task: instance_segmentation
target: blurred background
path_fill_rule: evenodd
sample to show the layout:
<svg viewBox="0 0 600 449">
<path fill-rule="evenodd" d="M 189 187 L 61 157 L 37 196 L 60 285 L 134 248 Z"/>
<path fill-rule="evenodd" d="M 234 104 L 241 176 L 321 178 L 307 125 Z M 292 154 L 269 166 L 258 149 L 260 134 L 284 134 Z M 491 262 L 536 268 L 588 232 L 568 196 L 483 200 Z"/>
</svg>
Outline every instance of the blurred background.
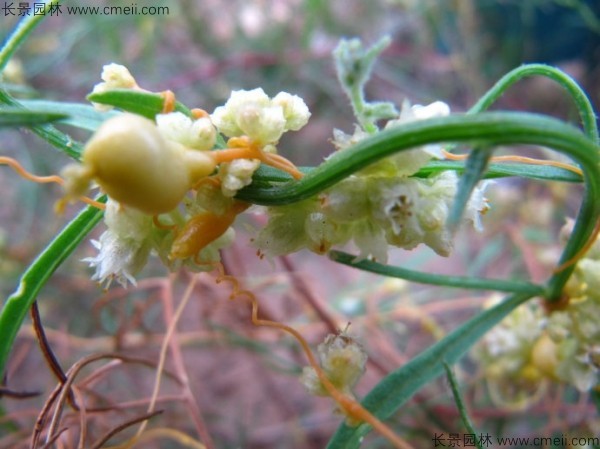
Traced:
<svg viewBox="0 0 600 449">
<path fill-rule="evenodd" d="M 125 2 L 62 2 L 61 13 L 44 21 L 17 54 L 3 78 L 3 87 L 17 97 L 84 103 L 106 63 L 114 62 L 126 65 L 142 87 L 153 91 L 172 90 L 183 104 L 212 112 L 234 90 L 261 87 L 271 96 L 283 90 L 303 97 L 312 112 L 311 122 L 299 132 L 286 134 L 279 151 L 298 165 L 318 165 L 332 150 L 332 129 L 353 130 L 352 111 L 336 79 L 331 53 L 341 38 L 360 37 L 368 46 L 387 33 L 393 40 L 378 62 L 366 92 L 369 99 L 426 104 L 441 99 L 456 112 L 466 111 L 501 75 L 527 61 L 560 66 L 585 88 L 596 108 L 600 103 L 600 1 L 594 0 L 215 0 L 143 0 L 135 5 L 164 7 L 162 15 L 102 15 L 68 14 L 66 6 L 132 6 Z M 323 448 L 340 421 L 328 400 L 310 397 L 296 379 L 305 361 L 296 343 L 276 331 L 252 328 L 246 303 L 227 300 L 230 291 L 206 274 L 198 284 L 177 333 L 184 368 L 170 357 L 166 368 L 190 380 L 188 391 L 166 375 L 158 408 L 166 411 L 149 426 L 174 429 L 196 438 L 209 434 L 216 448 Z M 242 238 L 223 256 L 228 270 L 259 295 L 264 315 L 296 326 L 315 346 L 327 335 L 351 321 L 350 333 L 357 336 L 371 356 L 368 372 L 357 390 L 364 395 L 384 376 L 468 318 L 491 296 L 410 285 L 339 266 L 314 254 L 302 253 L 271 262 L 258 260 L 249 244 L 251 229 L 265 220 L 256 214 L 237 224 Z M 156 360 L 169 314 L 164 311 L 177 305 L 191 276 L 184 273 L 168 276 L 158 263 L 144 271 L 138 289 L 103 291 L 89 281 L 90 271 L 79 259 L 93 254 L 91 245 L 83 244 L 60 269 L 39 296 L 40 308 L 50 341 L 65 369 L 88 353 L 115 351 Z M 488 190 L 492 209 L 484 219 L 485 234 L 461 233 L 452 258 L 442 260 L 427 249 L 393 252 L 391 263 L 440 273 L 545 279 L 559 254 L 558 230 L 578 209 L 580 192 L 577 186 L 504 179 Z M 63 217 L 53 214 L 53 203 L 62 194 L 57 187 L 30 183 L 0 166 L 0 292 L 4 298 L 16 287 L 20 274 L 79 208 L 73 206 Z M 475 366 L 467 364 L 459 374 L 472 416 L 480 430 L 511 435 L 571 432 L 600 434 L 598 418 L 587 397 L 556 385 L 524 411 L 493 403 Z M 27 400 L 3 399 L 0 405 L 0 447 L 25 448 L 34 420 L 57 382 L 42 358 L 28 323 L 23 329 L 10 361 L 8 385 L 16 390 L 39 391 L 40 395 Z M 102 364 L 91 365 L 81 377 L 90 406 L 115 406 L 111 413 L 88 414 L 90 442 L 143 410 L 151 393 L 155 370 L 128 362 L 95 376 Z M 440 381 L 427 387 L 391 421 L 392 428 L 417 447 L 431 447 L 434 432 L 458 432 L 462 427 L 446 383 Z M 542 112 L 577 123 L 576 109 L 560 87 L 545 79 L 532 78 L 513 86 L 493 108 Z M 28 132 L 2 131 L 1 154 L 14 157 L 35 174 L 57 173 L 69 159 Z M 57 447 L 76 447 L 78 413 L 66 410 L 65 423 L 71 427 Z M 155 437 L 142 446 L 161 448 L 191 447 L 182 440 Z M 0 34 L 4 40 L 19 20 L 0 10 Z M 366 447 L 389 447 L 384 439 L 372 434 Z M 64 127 L 74 138 L 85 142 L 88 134 Z M 110 440 L 114 444 L 133 434 L 134 426 Z M 543 150 L 528 148 L 529 154 L 543 156 Z"/>
</svg>

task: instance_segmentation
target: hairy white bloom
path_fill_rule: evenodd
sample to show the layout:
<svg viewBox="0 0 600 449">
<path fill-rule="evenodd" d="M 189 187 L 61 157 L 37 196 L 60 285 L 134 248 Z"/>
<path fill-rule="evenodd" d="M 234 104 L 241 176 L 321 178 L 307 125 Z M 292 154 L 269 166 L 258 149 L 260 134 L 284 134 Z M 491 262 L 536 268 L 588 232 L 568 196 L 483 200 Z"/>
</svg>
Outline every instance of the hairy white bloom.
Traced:
<svg viewBox="0 0 600 449">
<path fill-rule="evenodd" d="M 136 282 L 134 275 L 141 270 L 146 263 L 150 252 L 150 245 L 134 240 L 121 238 L 110 231 L 105 231 L 100 237 L 99 241 L 92 240 L 92 244 L 98 251 L 98 255 L 94 257 L 84 258 L 83 261 L 89 263 L 90 267 L 95 268 L 95 272 L 91 279 L 97 281 L 101 284 L 106 283 L 105 287 L 108 288 L 113 280 L 115 280 L 124 287 L 127 287 L 127 281 L 136 286 Z"/>
<path fill-rule="evenodd" d="M 219 177 L 221 180 L 221 188 L 222 192 L 225 197 L 234 197 L 237 191 L 250 184 L 251 184 L 253 175 L 260 165 L 260 160 L 256 159 L 236 159 L 230 163 L 222 164 L 219 169 Z"/>
<path fill-rule="evenodd" d="M 172 112 L 165 114 L 157 114 L 156 119 L 157 127 L 163 136 L 168 139 L 176 142 L 185 146 L 185 147 L 201 151 L 206 151 L 210 150 L 214 147 L 216 139 L 216 130 L 208 116 L 193 120 L 180 112 Z"/>
<path fill-rule="evenodd" d="M 217 107 L 211 116 L 212 121 L 219 131 L 228 137 L 247 136 L 255 143 L 261 146 L 277 143 L 285 131 L 300 129 L 308 120 L 310 114 L 302 99 L 296 96 L 283 92 L 279 93 L 274 99 L 270 99 L 261 87 L 249 91 L 243 90 L 233 91 L 229 99 L 224 106 Z"/>
<path fill-rule="evenodd" d="M 104 220 L 107 228 L 98 241 L 91 242 L 98 251 L 98 256 L 83 259 L 84 262 L 88 262 L 92 268 L 97 269 L 91 279 L 103 283 L 107 282 L 107 288 L 114 279 L 125 287 L 128 281 L 135 285 L 134 275 L 141 270 L 146 263 L 151 249 L 150 234 L 152 230 L 152 217 L 132 208 L 123 208 L 116 201 L 108 200 Z"/>
</svg>

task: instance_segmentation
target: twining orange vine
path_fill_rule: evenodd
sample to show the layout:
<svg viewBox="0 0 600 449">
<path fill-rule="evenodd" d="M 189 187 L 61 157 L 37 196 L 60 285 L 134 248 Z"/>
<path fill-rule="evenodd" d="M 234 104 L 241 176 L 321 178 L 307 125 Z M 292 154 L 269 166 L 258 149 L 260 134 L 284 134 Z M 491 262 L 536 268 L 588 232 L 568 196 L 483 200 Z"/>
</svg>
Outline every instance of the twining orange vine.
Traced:
<svg viewBox="0 0 600 449">
<path fill-rule="evenodd" d="M 301 346 L 311 366 L 315 371 L 321 383 L 347 417 L 356 422 L 366 422 L 387 439 L 397 448 L 402 449 L 409 449 L 413 447 L 398 436 L 387 426 L 355 400 L 339 391 L 328 378 L 315 358 L 307 342 L 304 338 L 298 331 L 291 327 L 281 323 L 269 320 L 260 319 L 258 316 L 258 302 L 254 294 L 250 291 L 241 288 L 238 280 L 233 276 L 226 274 L 223 265 L 217 261 L 213 265 L 218 273 L 216 279 L 216 283 L 229 282 L 232 288 L 231 299 L 242 296 L 246 296 L 251 304 L 252 310 L 251 319 L 253 324 L 257 326 L 270 327 L 279 329 L 289 334 L 295 338 Z"/>
<path fill-rule="evenodd" d="M 22 177 L 28 180 L 38 183 L 56 183 L 62 186 L 66 183 L 62 178 L 56 175 L 46 176 L 38 176 L 30 173 L 23 168 L 15 159 L 4 156 L 0 156 L 0 165 L 6 165 L 10 167 Z M 104 210 L 106 206 L 104 204 L 89 198 L 83 196 L 78 198 L 83 202 L 99 209 Z"/>
</svg>

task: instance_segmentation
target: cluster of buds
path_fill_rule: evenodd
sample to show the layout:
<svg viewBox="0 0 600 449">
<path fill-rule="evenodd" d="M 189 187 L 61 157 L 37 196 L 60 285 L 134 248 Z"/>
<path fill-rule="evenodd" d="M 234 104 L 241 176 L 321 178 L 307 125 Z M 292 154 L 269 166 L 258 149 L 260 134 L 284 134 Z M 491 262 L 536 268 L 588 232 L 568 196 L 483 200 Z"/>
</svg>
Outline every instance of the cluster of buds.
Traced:
<svg viewBox="0 0 600 449">
<path fill-rule="evenodd" d="M 348 397 L 354 397 L 353 389 L 365 372 L 368 355 L 361 345 L 344 330 L 336 334 L 329 334 L 322 343 L 318 345 L 317 351 L 320 365 L 324 374 L 335 388 Z M 313 367 L 304 367 L 300 381 L 311 394 L 319 396 L 329 396 L 328 390 L 322 383 Z"/>
<path fill-rule="evenodd" d="M 571 385 L 581 392 L 588 391 L 597 384 L 600 371 L 600 324 L 597 318 L 600 314 L 600 240 L 597 240 L 584 258 L 579 261 L 565 289 L 565 304 L 558 308 L 549 310 L 530 302 L 519 307 L 483 338 L 474 355 L 480 361 L 490 385 L 493 397 L 506 404 L 524 406 L 529 405 L 548 381 Z M 571 232 L 573 224 L 570 220 L 563 229 L 562 235 L 565 239 Z"/>
</svg>

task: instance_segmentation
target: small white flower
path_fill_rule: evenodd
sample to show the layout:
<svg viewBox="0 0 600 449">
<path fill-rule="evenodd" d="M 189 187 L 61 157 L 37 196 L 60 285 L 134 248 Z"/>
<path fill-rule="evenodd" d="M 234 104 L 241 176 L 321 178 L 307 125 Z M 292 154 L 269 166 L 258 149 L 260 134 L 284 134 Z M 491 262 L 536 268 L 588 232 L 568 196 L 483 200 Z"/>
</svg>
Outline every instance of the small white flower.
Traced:
<svg viewBox="0 0 600 449">
<path fill-rule="evenodd" d="M 237 191 L 250 184 L 251 184 L 253 175 L 260 165 L 260 160 L 256 159 L 237 159 L 228 164 L 221 164 L 219 171 L 219 176 L 221 180 L 221 191 L 225 197 L 234 197 Z"/>
<path fill-rule="evenodd" d="M 367 353 L 357 341 L 344 332 L 335 335 L 330 333 L 325 339 L 323 343 L 319 344 L 317 350 L 321 367 L 324 373 L 333 385 L 344 393 L 351 396 L 353 395 L 352 390 L 364 373 L 366 368 L 366 364 L 368 357 Z M 312 367 L 305 367 L 301 377 L 301 381 L 312 394 L 323 396 L 328 395 L 328 393 L 321 383 L 316 373 Z"/>
<path fill-rule="evenodd" d="M 81 261 L 89 263 L 90 267 L 95 268 L 95 272 L 91 279 L 97 281 L 101 284 L 106 283 L 105 287 L 108 288 L 113 280 L 115 280 L 124 287 L 127 287 L 127 281 L 136 286 L 136 282 L 134 275 L 146 264 L 150 251 L 150 246 L 142 242 L 130 239 L 126 239 L 120 238 L 112 232 L 108 230 L 103 233 L 98 241 L 92 239 L 92 244 L 98 251 L 98 256 L 86 258 Z"/>
<path fill-rule="evenodd" d="M 134 78 L 126 67 L 115 63 L 104 65 L 101 77 L 107 88 L 133 88 L 137 86 L 137 84 Z"/>
<path fill-rule="evenodd" d="M 486 180 L 474 189 L 466 207 L 465 214 L 465 219 L 468 221 L 473 223 L 473 227 L 479 232 L 483 232 L 483 226 L 481 218 L 490 208 L 488 201 L 484 195 L 486 188 L 494 183 L 492 180 Z"/>
<path fill-rule="evenodd" d="M 271 143 L 277 143 L 281 137 L 285 130 L 286 121 L 281 107 L 271 106 L 266 107 L 251 103 L 240 107 L 236 120 L 237 124 L 244 135 L 248 136 L 251 140 L 262 146 Z"/>
<path fill-rule="evenodd" d="M 95 85 L 93 89 L 93 93 L 101 93 L 108 90 L 121 88 L 128 89 L 134 89 L 138 88 L 137 82 L 126 67 L 115 63 L 111 63 L 103 66 L 103 69 L 101 75 L 102 82 Z M 106 111 L 112 109 L 112 106 L 94 103 L 93 104 L 97 110 Z"/>
<path fill-rule="evenodd" d="M 110 199 L 107 203 L 104 220 L 108 228 L 100 237 L 99 241 L 92 241 L 93 246 L 99 251 L 97 256 L 83 259 L 84 262 L 88 262 L 92 268 L 97 269 L 91 279 L 103 283 L 107 282 L 107 288 L 114 279 L 126 288 L 127 282 L 136 284 L 133 276 L 143 268 L 147 261 L 151 247 L 152 217 L 132 208 L 123 208 L 116 202 Z"/>
<path fill-rule="evenodd" d="M 244 134 L 238 123 L 240 113 L 242 108 L 249 105 L 253 105 L 258 108 L 270 106 L 270 100 L 262 88 L 257 88 L 252 90 L 242 90 L 232 91 L 229 99 L 223 106 L 217 107 L 211 116 L 211 120 L 220 132 L 228 137 L 238 137 Z"/>
<path fill-rule="evenodd" d="M 299 96 L 290 94 L 286 92 L 280 92 L 273 98 L 272 103 L 283 108 L 283 112 L 286 122 L 285 128 L 288 130 L 297 131 L 306 125 L 311 115 L 310 111 L 304 101 Z"/>
<path fill-rule="evenodd" d="M 162 135 L 166 138 L 181 144 L 186 147 L 201 151 L 206 151 L 210 150 L 214 147 L 216 139 L 216 130 L 211 121 L 208 117 L 203 117 L 196 120 L 193 120 L 180 112 L 174 112 L 166 114 L 158 114 L 156 117 L 157 126 Z"/>
</svg>

